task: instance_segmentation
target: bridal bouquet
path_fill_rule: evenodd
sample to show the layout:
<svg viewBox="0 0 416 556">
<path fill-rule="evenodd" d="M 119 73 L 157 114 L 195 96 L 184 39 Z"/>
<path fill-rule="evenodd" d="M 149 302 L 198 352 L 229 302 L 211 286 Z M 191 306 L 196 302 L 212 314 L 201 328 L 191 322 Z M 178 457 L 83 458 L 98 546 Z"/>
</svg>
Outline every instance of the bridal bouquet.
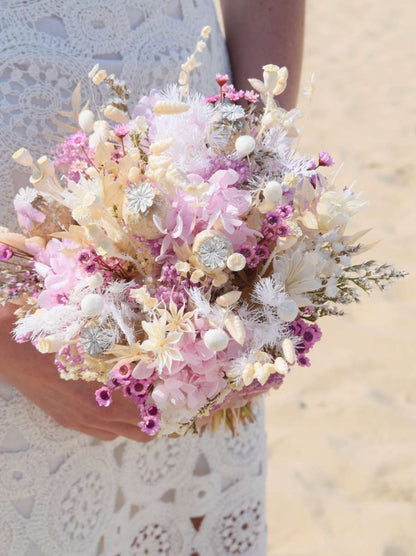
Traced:
<svg viewBox="0 0 416 556">
<path fill-rule="evenodd" d="M 60 113 L 60 117 L 75 117 L 78 126 L 58 145 L 51 158 L 44 156 L 35 161 L 27 150 L 19 149 L 13 159 L 32 170 L 31 186 L 18 191 L 14 203 L 22 235 L 3 230 L 0 236 L 0 300 L 17 304 L 14 335 L 17 342 L 31 342 L 41 353 L 54 353 L 57 370 L 64 380 L 98 381 L 96 400 L 100 406 L 110 406 L 114 391 L 119 389 L 137 406 L 139 427 L 149 435 L 182 434 L 197 427 L 198 419 L 212 413 L 234 430 L 239 419 L 252 419 L 251 400 L 272 388 L 278 388 L 293 365 L 310 366 L 309 353 L 322 334 L 316 321 L 326 315 L 342 315 L 341 306 L 359 300 L 359 290 L 367 292 L 374 286 L 382 288 L 405 273 L 370 260 L 353 265 L 353 257 L 366 249 L 359 241 L 365 232 L 347 235 L 346 224 L 366 204 L 349 186 L 338 189 L 329 177 L 333 161 L 326 151 L 313 158 L 296 153 L 298 110 L 284 111 L 275 99 L 286 88 L 287 68 L 264 65 L 263 80 L 250 79 L 251 91 L 235 90 L 227 75 L 217 75 L 218 93 L 206 98 L 189 90 L 189 73 L 198 65 L 197 54 L 205 47 L 210 29 L 204 28 L 195 52 L 182 66 L 178 84 L 142 97 L 131 114 L 128 108 L 129 92 L 126 85 L 96 66 L 89 75 L 93 85 L 106 84 L 116 97 L 103 107 L 98 107 L 93 92 L 87 105 L 81 106 L 79 86 L 72 96 L 73 113 Z"/>
</svg>

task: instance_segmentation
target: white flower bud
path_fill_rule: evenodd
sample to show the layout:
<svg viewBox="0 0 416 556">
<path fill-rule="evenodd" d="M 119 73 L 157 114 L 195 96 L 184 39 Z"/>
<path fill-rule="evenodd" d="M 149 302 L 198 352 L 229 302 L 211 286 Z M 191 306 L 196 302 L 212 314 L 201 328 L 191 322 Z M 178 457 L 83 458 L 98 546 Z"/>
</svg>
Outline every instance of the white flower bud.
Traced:
<svg viewBox="0 0 416 556">
<path fill-rule="evenodd" d="M 99 315 L 102 311 L 104 307 L 104 298 L 100 294 L 96 294 L 92 293 L 93 294 L 88 294 L 82 299 L 81 304 L 81 310 L 84 316 L 93 317 Z"/>
<path fill-rule="evenodd" d="M 98 71 L 93 75 L 92 80 L 92 82 L 96 85 L 98 85 L 102 83 L 106 78 L 107 77 L 107 73 L 106 70 L 103 69 Z"/>
<path fill-rule="evenodd" d="M 282 188 L 281 184 L 276 181 L 270 181 L 266 183 L 266 184 L 263 190 L 263 194 L 266 201 L 269 201 L 277 204 L 281 202 L 282 196 Z"/>
<path fill-rule="evenodd" d="M 211 27 L 209 26 L 205 26 L 201 31 L 201 37 L 204 39 L 208 39 L 210 35 L 211 31 Z"/>
<path fill-rule="evenodd" d="M 267 381 L 269 379 L 270 375 L 276 372 L 276 368 L 273 364 L 269 363 L 263 364 L 259 363 L 255 363 L 254 368 L 255 366 L 255 377 L 259 382 L 263 386 Z"/>
<path fill-rule="evenodd" d="M 283 340 L 282 344 L 282 348 L 283 354 L 286 360 L 289 364 L 294 364 L 296 360 L 296 355 L 294 345 L 291 339 L 287 338 Z"/>
<path fill-rule="evenodd" d="M 111 255 L 109 256 L 114 255 L 114 257 L 117 253 L 117 252 L 114 245 L 110 239 L 108 238 L 102 238 L 97 242 L 96 247 L 96 251 L 98 255 L 102 256 Z"/>
<path fill-rule="evenodd" d="M 216 352 L 221 351 L 227 348 L 229 341 L 229 337 L 225 331 L 221 329 L 211 329 L 206 332 L 203 339 L 206 346 L 209 349 Z"/>
<path fill-rule="evenodd" d="M 278 82 L 278 75 L 279 67 L 273 64 L 268 64 L 263 67 L 263 80 L 265 88 L 268 92 L 272 92 L 276 86 Z"/>
<path fill-rule="evenodd" d="M 242 157 L 247 156 L 253 152 L 255 148 L 255 139 L 250 135 L 243 135 L 239 136 L 235 142 L 235 149 L 238 155 Z"/>
<path fill-rule="evenodd" d="M 294 300 L 290 299 L 286 299 L 278 306 L 277 311 L 279 318 L 286 322 L 292 322 L 296 317 L 298 313 L 298 308 L 297 304 Z"/>
<path fill-rule="evenodd" d="M 97 288 L 101 287 L 104 281 L 104 280 L 103 276 L 99 273 L 93 273 L 87 280 L 87 284 L 92 288 Z"/>
<path fill-rule="evenodd" d="M 133 183 L 138 183 L 140 180 L 142 175 L 140 169 L 137 167 L 133 167 L 129 169 L 127 176 L 129 181 Z"/>
<path fill-rule="evenodd" d="M 13 154 L 12 157 L 14 161 L 23 166 L 32 167 L 34 166 L 34 163 L 32 157 L 30 153 L 27 149 L 23 148 L 21 148 Z"/>
<path fill-rule="evenodd" d="M 245 386 L 249 386 L 253 381 L 255 377 L 255 368 L 253 364 L 247 364 L 242 373 L 242 375 L 243 381 Z"/>
<path fill-rule="evenodd" d="M 240 271 L 244 269 L 246 265 L 246 260 L 244 256 L 240 253 L 234 253 L 228 257 L 227 262 L 227 266 L 229 270 L 236 272 Z"/>
<path fill-rule="evenodd" d="M 49 336 L 40 339 L 36 344 L 36 348 L 39 352 L 43 354 L 50 353 L 54 353 L 58 351 L 65 343 L 61 340 L 60 340 L 53 336 Z"/>
<path fill-rule="evenodd" d="M 55 168 L 53 163 L 47 156 L 43 155 L 37 161 L 38 164 L 40 169 L 47 175 L 54 177 L 55 175 Z"/>
<path fill-rule="evenodd" d="M 94 125 L 95 117 L 94 113 L 90 110 L 85 109 L 81 111 L 78 117 L 78 123 L 82 131 L 86 132 L 84 133 L 89 133 L 93 131 Z"/>
<path fill-rule="evenodd" d="M 286 375 L 288 372 L 289 368 L 287 363 L 284 358 L 278 356 L 275 360 L 274 365 L 276 368 L 278 373 L 282 375 Z"/>
<path fill-rule="evenodd" d="M 104 112 L 104 116 L 109 119 L 117 123 L 124 124 L 128 122 L 129 121 L 129 117 L 127 113 L 121 110 L 110 104 L 105 107 Z"/>
</svg>

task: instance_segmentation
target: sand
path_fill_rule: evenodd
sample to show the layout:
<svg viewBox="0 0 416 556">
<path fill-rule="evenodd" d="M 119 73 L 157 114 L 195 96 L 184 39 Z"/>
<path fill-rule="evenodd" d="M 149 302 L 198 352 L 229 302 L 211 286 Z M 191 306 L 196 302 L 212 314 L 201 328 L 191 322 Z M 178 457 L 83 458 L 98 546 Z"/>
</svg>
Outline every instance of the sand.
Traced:
<svg viewBox="0 0 416 556">
<path fill-rule="evenodd" d="M 311 352 L 312 368 L 294 368 L 281 390 L 272 394 L 267 400 L 267 420 L 269 451 L 267 509 L 269 528 L 269 556 L 416 556 L 416 338 L 416 270 L 415 161 L 416 103 L 415 40 L 416 4 L 408 0 L 397 2 L 361 0 L 308 0 L 303 82 L 315 72 L 315 91 L 308 115 L 301 124 L 303 131 L 301 150 L 312 154 L 322 149 L 328 150 L 338 164 L 345 163 L 337 184 L 348 185 L 355 179 L 356 186 L 371 203 L 361 214 L 359 228 L 374 228 L 367 238 L 371 241 L 381 240 L 372 250 L 371 256 L 406 269 L 413 275 L 384 294 L 376 293 L 356 306 L 347 308 L 347 317 L 322 319 L 323 339 Z"/>
</svg>

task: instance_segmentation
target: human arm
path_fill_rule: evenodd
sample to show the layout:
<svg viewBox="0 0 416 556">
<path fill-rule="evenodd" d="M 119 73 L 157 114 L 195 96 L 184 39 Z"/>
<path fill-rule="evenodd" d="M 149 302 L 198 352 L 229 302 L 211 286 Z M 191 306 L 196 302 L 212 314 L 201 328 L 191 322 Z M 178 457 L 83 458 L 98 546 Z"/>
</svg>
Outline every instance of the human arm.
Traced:
<svg viewBox="0 0 416 556">
<path fill-rule="evenodd" d="M 18 344 L 13 340 L 11 333 L 14 320 L 14 308 L 10 304 L 0 308 L 0 346 L 1 352 L 0 377 L 15 387 L 25 396 L 62 426 L 93 436 L 102 440 L 112 440 L 119 436 L 142 442 L 148 442 L 152 438 L 140 431 L 137 425 L 139 417 L 137 408 L 131 400 L 124 398 L 120 392 L 116 392 L 114 403 L 109 407 L 99 407 L 95 400 L 94 391 L 102 385 L 96 382 L 66 381 L 62 380 L 54 364 L 52 356 L 40 354 L 30 343 Z"/>
<path fill-rule="evenodd" d="M 277 98 L 280 105 L 287 109 L 293 108 L 296 104 L 299 85 L 303 48 L 305 0 L 221 0 L 226 40 L 232 68 L 234 85 L 238 89 L 248 87 L 247 79 L 253 77 L 262 78 L 262 66 L 269 63 L 287 67 L 289 71 L 289 76 L 287 88 L 284 93 Z"/>
</svg>

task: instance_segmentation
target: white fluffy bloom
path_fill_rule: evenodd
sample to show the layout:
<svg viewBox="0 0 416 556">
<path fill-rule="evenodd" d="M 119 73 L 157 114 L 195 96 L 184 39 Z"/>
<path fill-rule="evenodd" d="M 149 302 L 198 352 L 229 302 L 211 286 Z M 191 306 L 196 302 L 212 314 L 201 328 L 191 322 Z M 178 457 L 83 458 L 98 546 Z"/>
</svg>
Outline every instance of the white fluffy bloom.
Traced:
<svg viewBox="0 0 416 556">
<path fill-rule="evenodd" d="M 205 140 L 206 140 L 205 133 L 213 112 L 212 106 L 205 102 L 201 94 L 190 94 L 187 103 L 190 107 L 187 111 L 181 114 L 166 115 L 160 116 L 155 120 L 156 132 L 154 142 L 170 138 L 175 136 L 175 140 L 169 148 L 167 152 L 174 160 L 177 165 L 186 173 L 200 173 L 209 163 L 209 154 Z M 177 86 L 171 86 L 165 91 L 164 95 L 167 100 L 180 101 L 181 99 Z"/>
<path fill-rule="evenodd" d="M 306 305 L 311 303 L 307 293 L 317 290 L 321 287 L 321 281 L 318 277 L 321 258 L 319 252 L 304 253 L 302 249 L 297 249 L 287 251 L 278 258 L 274 260 L 273 267 L 276 279 L 283 282 L 285 290 L 290 298 L 294 300 L 299 306 Z"/>
<path fill-rule="evenodd" d="M 285 298 L 283 283 L 274 276 L 270 276 L 272 277 L 260 278 L 254 285 L 252 296 L 253 300 L 259 303 L 259 304 L 274 307 L 278 307 Z"/>
<path fill-rule="evenodd" d="M 334 228 L 345 226 L 352 216 L 356 214 L 367 202 L 362 200 L 353 192 L 351 188 L 347 188 L 341 191 L 331 189 L 323 193 L 317 205 L 318 225 L 320 231 L 324 233 Z"/>
</svg>

